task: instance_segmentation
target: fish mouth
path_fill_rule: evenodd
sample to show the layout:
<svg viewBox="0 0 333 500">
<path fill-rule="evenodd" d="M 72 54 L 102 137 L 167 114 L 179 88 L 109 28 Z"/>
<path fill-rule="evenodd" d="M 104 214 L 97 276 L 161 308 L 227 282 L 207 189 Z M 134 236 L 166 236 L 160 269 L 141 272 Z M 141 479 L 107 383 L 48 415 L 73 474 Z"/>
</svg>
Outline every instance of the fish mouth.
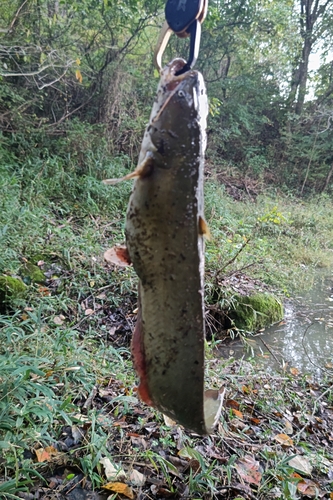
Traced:
<svg viewBox="0 0 333 500">
<path fill-rule="evenodd" d="M 155 116 L 151 119 L 151 123 L 154 123 L 159 120 L 163 112 L 178 89 L 181 83 L 185 81 L 185 80 L 192 81 L 193 86 L 195 86 L 194 82 L 198 80 L 199 76 L 198 72 L 194 70 L 190 70 L 178 76 L 178 72 L 187 64 L 185 60 L 181 58 L 176 58 L 164 67 L 161 74 L 161 82 L 162 86 L 161 89 L 163 97 L 162 103 L 158 111 Z"/>
<path fill-rule="evenodd" d="M 178 76 L 177 74 L 186 64 L 185 60 L 181 58 L 174 59 L 168 64 L 163 68 L 161 75 L 161 79 L 166 86 L 168 90 L 173 90 L 172 86 L 176 87 L 180 82 L 186 79 L 190 75 L 198 74 L 193 70 L 186 71 L 186 72 Z"/>
</svg>

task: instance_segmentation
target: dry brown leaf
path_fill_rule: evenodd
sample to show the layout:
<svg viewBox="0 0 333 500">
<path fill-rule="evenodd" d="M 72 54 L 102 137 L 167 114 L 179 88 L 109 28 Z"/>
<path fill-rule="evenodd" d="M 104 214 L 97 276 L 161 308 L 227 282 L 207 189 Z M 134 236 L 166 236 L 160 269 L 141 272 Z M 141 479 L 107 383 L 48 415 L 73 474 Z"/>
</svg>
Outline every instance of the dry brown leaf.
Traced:
<svg viewBox="0 0 333 500">
<path fill-rule="evenodd" d="M 232 411 L 235 416 L 241 419 L 243 419 L 243 415 L 242 412 L 233 408 Z"/>
<path fill-rule="evenodd" d="M 262 477 L 260 470 L 260 466 L 259 462 L 255 460 L 253 456 L 247 455 L 240 459 L 236 462 L 235 467 L 239 475 L 242 479 L 248 483 L 253 483 L 251 484 L 259 485 Z"/>
<path fill-rule="evenodd" d="M 285 427 L 285 433 L 288 435 L 292 435 L 293 433 L 293 427 L 289 420 L 287 419 L 283 419 L 283 420 Z"/>
<path fill-rule="evenodd" d="M 94 313 L 94 310 L 89 308 L 87 309 L 86 309 L 84 313 L 86 317 L 87 316 L 90 315 Z"/>
<path fill-rule="evenodd" d="M 293 441 L 290 437 L 285 434 L 282 433 L 275 436 L 274 438 L 276 441 L 284 446 L 293 446 Z"/>
<path fill-rule="evenodd" d="M 110 482 L 101 487 L 108 491 L 112 491 L 126 496 L 128 498 L 132 500 L 134 500 L 135 497 L 133 491 L 127 484 L 119 482 Z"/>
<path fill-rule="evenodd" d="M 131 263 L 128 252 L 127 247 L 123 245 L 122 246 L 118 245 L 120 246 L 115 246 L 110 249 L 107 250 L 104 254 L 104 259 L 109 263 L 117 265 L 119 267 L 125 267 L 131 264 Z"/>
<path fill-rule="evenodd" d="M 256 425 L 260 424 L 261 422 L 261 420 L 257 418 L 253 417 L 250 418 L 251 423 L 255 424 Z"/>
<path fill-rule="evenodd" d="M 225 405 L 225 406 L 230 408 L 239 409 L 239 405 L 240 406 L 238 402 L 234 400 L 230 399 L 227 399 Z"/>
<path fill-rule="evenodd" d="M 322 493 L 319 487 L 314 481 L 307 479 L 302 479 L 297 485 L 297 490 L 304 495 L 311 497 L 316 497 Z"/>
<path fill-rule="evenodd" d="M 40 448 L 36 450 L 35 451 L 38 463 L 39 462 L 46 462 L 51 461 L 53 457 L 60 454 L 60 453 L 57 449 L 52 446 L 49 446 L 44 448 Z"/>
<path fill-rule="evenodd" d="M 301 373 L 300 372 L 297 368 L 292 367 L 291 369 L 290 367 L 290 373 L 295 376 L 297 376 Z"/>
</svg>

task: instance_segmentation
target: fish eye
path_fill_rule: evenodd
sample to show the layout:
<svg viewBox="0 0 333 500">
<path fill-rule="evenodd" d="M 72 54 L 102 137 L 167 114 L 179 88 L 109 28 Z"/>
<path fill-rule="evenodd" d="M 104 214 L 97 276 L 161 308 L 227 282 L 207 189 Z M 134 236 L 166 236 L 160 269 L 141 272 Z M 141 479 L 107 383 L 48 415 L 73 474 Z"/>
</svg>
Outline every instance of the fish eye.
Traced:
<svg viewBox="0 0 333 500">
<path fill-rule="evenodd" d="M 178 96 L 181 97 L 185 97 L 185 92 L 183 90 L 179 90 L 178 92 Z"/>
</svg>

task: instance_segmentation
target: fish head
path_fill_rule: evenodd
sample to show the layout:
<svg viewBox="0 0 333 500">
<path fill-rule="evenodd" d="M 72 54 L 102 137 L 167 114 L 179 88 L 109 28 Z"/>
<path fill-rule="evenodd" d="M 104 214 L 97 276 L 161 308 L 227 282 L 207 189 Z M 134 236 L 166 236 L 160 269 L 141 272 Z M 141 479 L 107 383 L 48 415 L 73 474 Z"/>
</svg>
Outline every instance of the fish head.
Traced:
<svg viewBox="0 0 333 500">
<path fill-rule="evenodd" d="M 177 77 L 176 72 L 186 63 L 181 59 L 175 59 L 163 69 L 158 89 L 156 102 L 153 108 L 148 129 L 151 141 L 159 154 L 167 159 L 171 156 L 193 154 L 195 149 L 205 150 L 205 133 L 208 108 L 207 93 L 202 75 L 197 71 L 191 70 Z"/>
</svg>

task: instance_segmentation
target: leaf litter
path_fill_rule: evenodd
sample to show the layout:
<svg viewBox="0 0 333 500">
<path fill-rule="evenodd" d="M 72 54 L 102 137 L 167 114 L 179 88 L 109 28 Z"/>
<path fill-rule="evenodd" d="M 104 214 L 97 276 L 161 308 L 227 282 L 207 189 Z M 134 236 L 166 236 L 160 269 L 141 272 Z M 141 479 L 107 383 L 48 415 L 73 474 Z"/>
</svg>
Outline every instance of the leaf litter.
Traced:
<svg viewBox="0 0 333 500">
<path fill-rule="evenodd" d="M 318 400 L 321 388 L 318 383 L 304 380 L 302 387 L 293 379 L 261 373 L 246 361 L 235 361 L 222 368 L 228 395 L 217 432 L 211 436 L 201 438 L 176 425 L 168 427 L 162 415 L 140 403 L 137 398 L 128 395 L 132 390 L 117 379 L 101 380 L 93 394 L 91 405 L 95 418 L 84 413 L 84 398 L 77 405 L 76 425 L 63 426 L 60 440 L 50 446 L 35 448 L 36 464 L 47 464 L 48 473 L 40 469 L 48 482 L 48 488 L 37 483 L 30 488 L 29 498 L 51 498 L 69 491 L 68 484 L 77 492 L 76 499 L 84 498 L 93 486 L 89 477 L 81 473 L 78 465 L 84 456 L 84 444 L 89 438 L 93 425 L 98 425 L 107 437 L 107 451 L 110 456 L 101 456 L 94 468 L 100 477 L 99 494 L 103 499 L 103 491 L 121 498 L 135 499 L 166 498 L 214 498 L 218 499 L 251 498 L 266 499 L 277 498 L 267 485 L 269 480 L 280 488 L 285 483 L 295 484 L 299 498 L 329 498 L 330 488 L 329 471 L 333 471 L 333 408 L 326 396 Z M 293 422 L 293 436 L 285 434 L 286 417 Z M 316 397 L 316 411 L 313 412 L 314 399 L 301 398 L 296 395 L 297 391 L 308 396 L 313 392 Z M 269 394 L 263 386 L 268 383 L 273 388 Z M 211 360 L 215 371 L 219 361 Z M 90 460 L 96 463 L 95 457 L 91 456 Z M 272 482 L 272 473 L 276 479 Z M 241 423 L 240 428 L 235 422 Z"/>
<path fill-rule="evenodd" d="M 44 364 L 38 372 L 29 374 L 31 382 L 38 384 L 51 384 L 56 398 L 61 398 L 67 383 L 79 388 L 75 397 L 62 401 L 63 408 L 48 429 L 48 440 L 35 437 L 35 442 L 25 447 L 24 464 L 36 472 L 25 492 L 13 491 L 20 497 L 32 500 L 62 498 L 69 500 L 118 498 L 149 499 L 155 498 L 252 499 L 262 500 L 285 497 L 283 492 L 287 485 L 296 488 L 298 498 L 332 498 L 333 464 L 333 431 L 332 379 L 316 381 L 293 371 L 270 374 L 249 362 L 217 359 L 211 356 L 207 362 L 207 375 L 210 379 L 209 385 L 224 386 L 226 390 L 223 410 L 216 433 L 202 438 L 178 426 L 138 400 L 128 348 L 135 317 L 136 302 L 134 297 L 128 297 L 123 306 L 109 307 L 106 303 L 108 292 L 97 288 L 95 295 L 84 299 L 76 313 L 81 314 L 75 326 L 82 338 L 94 327 L 94 339 L 108 345 L 119 366 L 105 369 L 103 356 L 89 358 L 94 371 L 89 384 L 83 377 L 85 367 L 79 355 L 59 370 L 56 365 Z M 54 324 L 65 332 L 68 314 L 56 314 Z M 13 478 L 1 466 L 0 491 Z M 0 445 L 7 456 L 12 445 L 3 438 Z M 43 325 L 40 330 L 46 337 L 49 329 Z"/>
</svg>

